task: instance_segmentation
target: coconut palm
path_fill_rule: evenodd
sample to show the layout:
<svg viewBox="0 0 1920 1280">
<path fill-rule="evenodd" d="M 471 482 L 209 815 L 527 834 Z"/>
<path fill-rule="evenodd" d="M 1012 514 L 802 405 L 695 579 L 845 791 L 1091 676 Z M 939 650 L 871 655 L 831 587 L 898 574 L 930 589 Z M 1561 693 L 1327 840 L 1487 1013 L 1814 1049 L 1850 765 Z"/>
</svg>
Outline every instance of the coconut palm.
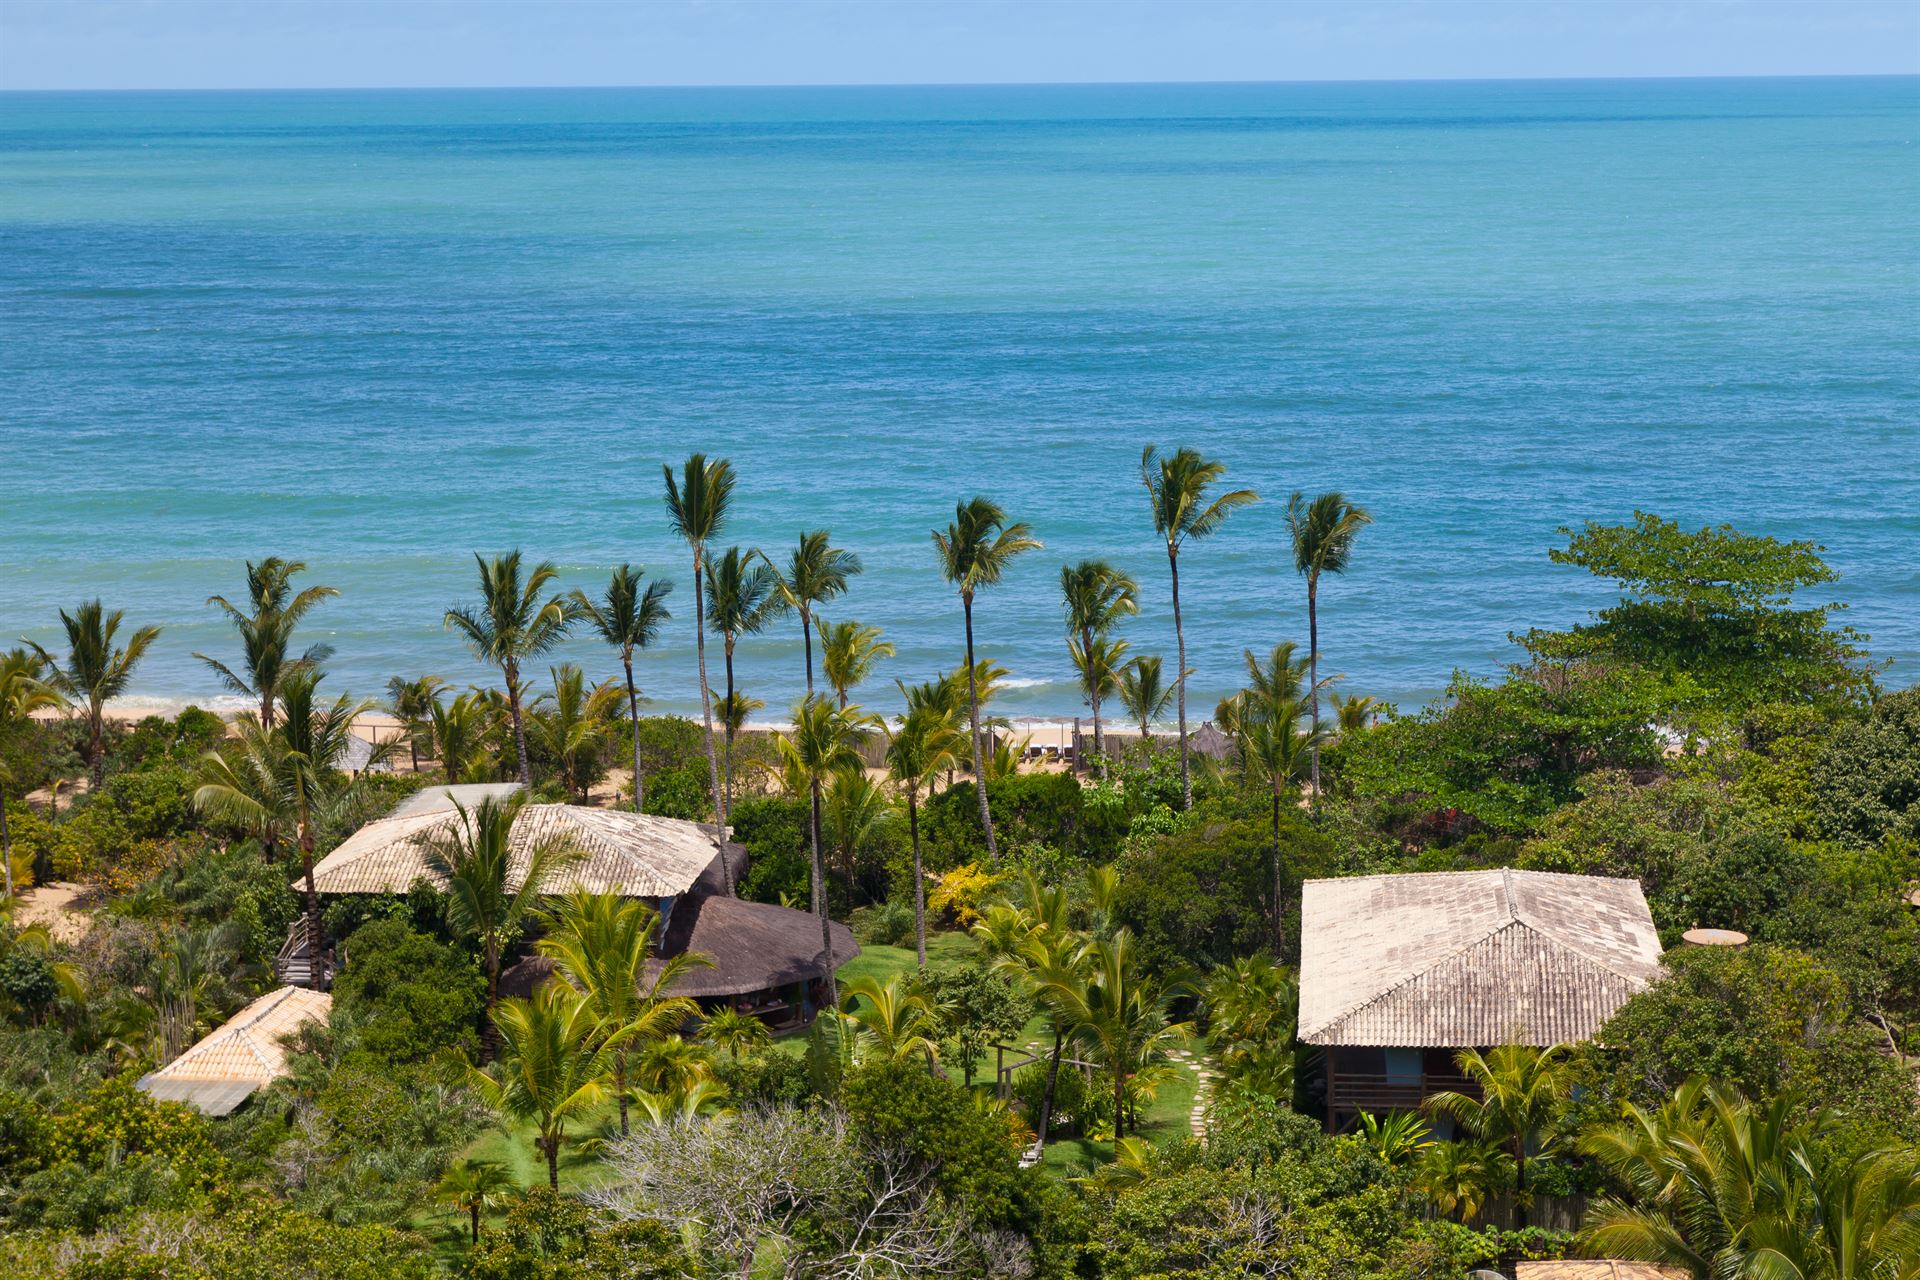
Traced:
<svg viewBox="0 0 1920 1280">
<path fill-rule="evenodd" d="M 635 651 L 649 648 L 657 642 L 662 625 L 672 617 L 664 601 L 672 589 L 671 581 L 657 580 L 643 585 L 644 572 L 624 563 L 614 570 L 603 598 L 596 600 L 577 590 L 572 595 L 576 613 L 600 637 L 619 652 L 624 673 L 633 751 L 634 812 L 643 812 L 644 790 L 638 710 L 640 695 L 635 681 L 633 661 Z"/>
<path fill-rule="evenodd" d="M 729 1006 L 724 1006 L 703 1017 L 700 1034 L 703 1040 L 716 1049 L 725 1049 L 736 1063 L 744 1051 L 750 1054 L 771 1042 L 771 1030 L 763 1019 L 753 1014 L 742 1012 Z"/>
<path fill-rule="evenodd" d="M 65 708 L 66 700 L 43 676 L 45 665 L 39 655 L 24 648 L 17 648 L 0 655 L 0 742 L 29 724 L 35 712 Z M 6 798 L 4 785 L 0 785 L 0 867 L 4 872 L 5 901 L 10 904 L 16 889 L 13 871 L 11 838 L 6 816 Z M 0 755 L 0 784 L 7 780 L 5 757 Z"/>
<path fill-rule="evenodd" d="M 1141 969 L 1130 930 L 1120 929 L 1109 938 L 1089 938 L 1080 947 L 1073 976 L 1036 976 L 1043 1000 L 1059 1002 L 1074 1036 L 1104 1065 L 1114 1079 L 1115 1139 L 1125 1136 L 1127 1086 L 1129 1079 L 1163 1059 L 1167 1049 L 1185 1040 L 1191 1025 L 1171 1022 L 1166 1008 L 1172 992 Z"/>
<path fill-rule="evenodd" d="M 1052 1041 L 1036 1126 L 1036 1144 L 1043 1151 L 1049 1132 L 1066 1038 L 1078 1024 L 1074 1021 L 1091 1006 L 1087 991 L 1092 959 L 1087 936 L 1066 927 L 1065 893 L 1040 892 L 1029 871 L 1029 907 L 1018 911 L 1018 940 L 1004 951 L 995 966 L 1022 978 L 1048 1016 Z M 974 930 L 976 937 L 995 928 L 991 912 Z"/>
<path fill-rule="evenodd" d="M 306 614 L 323 600 L 339 595 L 337 589 L 319 584 L 294 592 L 292 578 L 306 570 L 305 562 L 269 557 L 257 563 L 246 563 L 246 612 L 219 594 L 208 598 L 206 603 L 218 607 L 233 625 L 242 641 L 242 658 L 238 671 L 204 654 L 194 653 L 235 693 L 257 699 L 262 728 L 272 728 L 279 681 L 301 667 L 316 667 L 332 655 L 331 646 L 320 643 L 296 655 L 293 651 L 293 631 Z"/>
<path fill-rule="evenodd" d="M 926 992 L 910 985 L 897 973 L 882 983 L 879 978 L 868 974 L 848 983 L 842 1017 L 854 1030 L 857 1056 L 863 1060 L 896 1060 L 922 1056 L 931 1064 L 937 1060 L 939 1035 L 938 1008 Z"/>
<path fill-rule="evenodd" d="M 1155 530 L 1164 540 L 1170 569 L 1172 605 L 1176 630 L 1178 670 L 1176 689 L 1184 809 L 1192 806 L 1185 691 L 1187 668 L 1179 590 L 1179 555 L 1186 543 L 1215 534 L 1233 510 L 1259 500 L 1253 490 L 1233 490 L 1208 500 L 1209 489 L 1227 472 L 1224 464 L 1187 447 L 1165 456 L 1150 444 L 1143 449 L 1140 466 L 1142 482 L 1148 493 Z"/>
<path fill-rule="evenodd" d="M 567 1139 L 568 1122 L 583 1118 L 604 1102 L 614 1056 L 625 1037 L 620 1033 L 606 1034 L 590 1001 L 565 983 L 546 983 L 530 999 L 508 998 L 490 1011 L 489 1025 L 495 1027 L 500 1053 L 490 1073 L 468 1065 L 465 1080 L 490 1107 L 513 1119 L 532 1122 L 536 1130 L 535 1145 L 547 1163 L 550 1188 L 558 1189 L 558 1156 Z"/>
<path fill-rule="evenodd" d="M 736 478 L 728 460 L 708 461 L 703 453 L 690 454 L 683 466 L 682 478 L 677 482 L 670 466 L 661 466 L 666 488 L 665 498 L 671 527 L 688 545 L 692 552 L 695 606 L 696 653 L 715 817 L 714 839 L 721 855 L 728 894 L 734 893 L 732 877 L 726 865 L 726 814 L 714 732 L 711 687 L 706 672 L 704 639 L 706 630 L 704 580 L 706 548 L 725 526 Z"/>
<path fill-rule="evenodd" d="M 1228 1078 L 1240 1078 L 1256 1069 L 1276 1050 L 1284 1052 L 1290 1063 L 1295 1033 L 1298 991 L 1294 972 L 1262 953 L 1233 959 L 1216 967 L 1199 990 L 1209 1021 L 1209 1045 Z"/>
<path fill-rule="evenodd" d="M 387 684 L 388 700 L 385 710 L 400 722 L 410 756 L 411 770 L 417 774 L 420 770 L 420 743 L 425 740 L 431 745 L 431 710 L 440 690 L 445 687 L 445 681 L 437 675 L 426 675 L 412 679 L 399 676 L 391 677 Z"/>
<path fill-rule="evenodd" d="M 964 748 L 964 735 L 954 708 L 942 702 L 937 692 L 921 685 L 917 691 L 900 684 L 901 693 L 910 708 L 887 733 L 885 761 L 890 777 L 906 794 L 913 862 L 912 873 L 917 965 L 923 971 L 926 966 L 925 883 L 918 816 L 919 799 L 923 789 L 930 789 L 939 774 L 954 769 Z"/>
<path fill-rule="evenodd" d="M 1371 727 L 1382 706 L 1375 698 L 1364 695 L 1343 696 L 1336 692 L 1331 695 L 1335 724 L 1340 735 L 1344 736 L 1362 733 Z"/>
<path fill-rule="evenodd" d="M 1016 555 L 1042 546 L 1024 522 L 1008 522 L 1005 511 L 983 495 L 957 504 L 954 521 L 943 531 L 935 530 L 932 535 L 946 580 L 955 587 L 963 604 L 972 756 L 981 821 L 991 864 L 998 866 L 998 856 L 982 762 L 982 744 L 973 625 L 973 605 L 978 590 L 999 583 Z"/>
<path fill-rule="evenodd" d="M 1309 622 L 1309 664 L 1312 718 L 1319 721 L 1317 595 L 1320 577 L 1324 573 L 1343 574 L 1349 566 L 1353 543 L 1359 532 L 1373 520 L 1365 509 L 1348 501 L 1338 492 L 1325 492 L 1308 503 L 1301 492 L 1295 491 L 1288 500 L 1287 516 L 1297 571 L 1306 579 Z M 1312 750 L 1311 782 L 1316 795 L 1320 788 L 1318 744 Z"/>
<path fill-rule="evenodd" d="M 588 798 L 592 781 L 599 773 L 603 753 L 613 734 L 613 719 L 620 691 L 611 681 L 589 688 L 580 668 L 568 662 L 550 669 L 553 689 L 550 695 L 543 695 L 528 709 L 534 737 L 558 765 L 563 786 L 583 802 Z"/>
<path fill-rule="evenodd" d="M 1442 1215 L 1455 1216 L 1464 1225 L 1478 1216 L 1487 1202 L 1512 1185 L 1515 1172 L 1513 1156 L 1498 1146 L 1484 1142 L 1463 1140 L 1430 1144 L 1420 1155 L 1414 1166 L 1413 1185 L 1427 1196 Z"/>
<path fill-rule="evenodd" d="M 520 550 L 489 560 L 477 554 L 481 599 L 479 607 L 450 608 L 445 615 L 445 627 L 461 634 L 477 658 L 502 670 L 520 781 L 523 786 L 532 786 L 521 694 L 520 667 L 528 660 L 548 652 L 564 638 L 577 612 L 571 600 L 557 594 L 540 598 L 559 575 L 553 563 L 542 561 L 523 577 Z"/>
<path fill-rule="evenodd" d="M 736 739 L 743 732 L 749 718 L 754 712 L 764 709 L 765 702 L 747 695 L 744 691 L 734 690 L 716 704 L 716 714 L 726 735 L 731 739 Z"/>
<path fill-rule="evenodd" d="M 1119 618 L 1138 613 L 1138 586 L 1132 576 L 1101 560 L 1083 560 L 1076 565 L 1062 566 L 1060 582 L 1069 646 L 1092 712 L 1095 756 L 1104 757 L 1100 703 L 1117 685 L 1119 660 L 1126 647 L 1124 640 L 1100 643 Z"/>
<path fill-rule="evenodd" d="M 42 680 L 66 699 L 81 705 L 88 724 L 88 758 L 91 787 L 97 792 L 105 782 L 105 703 L 125 692 L 138 665 L 161 630 L 156 626 L 138 628 L 123 646 L 115 647 L 124 612 L 106 612 L 98 599 L 80 604 L 71 615 L 63 610 L 59 614 L 69 647 L 63 664 L 37 643 L 31 645 L 43 668 Z"/>
<path fill-rule="evenodd" d="M 693 1000 L 665 995 L 692 969 L 712 965 L 705 954 L 685 952 L 663 959 L 649 979 L 646 970 L 653 953 L 661 917 L 648 902 L 576 888 L 546 911 L 551 931 L 535 945 L 540 954 L 552 960 L 556 974 L 584 998 L 599 1018 L 599 1037 L 619 1036 L 611 1064 L 622 1136 L 629 1131 L 628 1059 L 634 1044 L 662 1040 L 699 1012 Z"/>
<path fill-rule="evenodd" d="M 759 633 L 786 607 L 778 573 L 759 551 L 734 547 L 709 562 L 705 587 L 705 611 L 708 630 L 722 638 L 726 684 L 726 705 L 735 702 L 734 655 L 739 637 Z M 735 725 L 724 715 L 725 746 L 722 770 L 727 812 L 732 808 L 735 777 Z"/>
<path fill-rule="evenodd" d="M 460 694 L 447 701 L 437 697 L 429 705 L 427 720 L 432 747 L 450 784 L 471 781 L 485 759 L 485 740 L 490 712 L 483 699 L 470 692 Z"/>
<path fill-rule="evenodd" d="M 1380 1118 L 1370 1112 L 1362 1111 L 1358 1115 L 1363 1142 L 1389 1167 L 1404 1168 L 1420 1159 L 1423 1153 L 1436 1145 L 1429 1127 L 1416 1112 L 1394 1112 Z"/>
<path fill-rule="evenodd" d="M 1297 803 L 1299 786 L 1309 770 L 1310 753 L 1325 737 L 1315 721 L 1303 730 L 1298 726 L 1307 709 L 1302 688 L 1307 666 L 1294 657 L 1294 646 L 1288 641 L 1276 645 L 1263 662 L 1249 649 L 1243 653 L 1249 680 L 1248 687 L 1222 707 L 1222 726 L 1231 724 L 1244 771 L 1260 780 L 1269 797 L 1271 832 L 1269 862 L 1271 891 L 1270 918 L 1276 947 L 1280 943 L 1282 924 L 1281 818 L 1285 806 Z"/>
<path fill-rule="evenodd" d="M 850 692 L 868 679 L 879 662 L 895 655 L 895 646 L 884 638 L 880 628 L 848 620 L 833 625 L 820 618 L 816 623 L 822 646 L 823 675 L 835 692 L 840 706 L 848 706 Z"/>
<path fill-rule="evenodd" d="M 812 647 L 815 607 L 845 593 L 850 579 L 862 573 L 863 567 L 856 553 L 831 546 L 828 530 L 801 532 L 785 572 L 779 576 L 778 589 L 785 606 L 798 614 L 803 641 L 807 695 L 814 694 Z"/>
<path fill-rule="evenodd" d="M 1173 695 L 1173 689 L 1164 682 L 1162 660 L 1159 656 L 1141 655 L 1132 659 L 1119 673 L 1119 692 L 1121 700 L 1131 716 L 1139 725 L 1143 743 L 1151 739 L 1152 723 L 1161 717 Z"/>
<path fill-rule="evenodd" d="M 823 791 L 827 780 L 836 773 L 865 768 L 859 748 L 867 737 L 869 721 L 857 705 L 844 708 L 816 695 L 801 701 L 794 709 L 792 731 L 776 736 L 781 757 L 796 774 L 805 779 L 810 801 L 810 832 L 812 867 L 812 908 L 820 922 L 826 964 L 830 1004 L 837 1006 L 839 1001 L 833 956 L 823 851 L 822 820 Z"/>
<path fill-rule="evenodd" d="M 893 815 L 892 802 L 881 787 L 862 770 L 844 770 L 834 773 L 823 795 L 822 816 L 824 855 L 838 860 L 841 874 L 851 894 L 858 892 L 855 884 L 860 850 L 869 846 L 874 836 Z"/>
<path fill-rule="evenodd" d="M 496 1163 L 485 1161 L 461 1161 L 448 1168 L 434 1188 L 435 1197 L 455 1210 L 470 1215 L 471 1243 L 478 1244 L 482 1212 L 501 1204 L 514 1187 L 513 1179 Z"/>
<path fill-rule="evenodd" d="M 455 801 L 455 821 L 428 828 L 415 837 L 425 852 L 426 869 L 444 886 L 448 922 L 456 932 L 473 936 L 480 946 L 487 979 L 487 1012 L 491 1015 L 497 1000 L 502 956 L 538 904 L 541 889 L 583 859 L 583 853 L 563 836 L 549 835 L 533 841 L 516 857 L 511 831 L 526 802 L 526 792 L 518 792 L 503 800 L 487 797 L 471 810 Z M 483 1029 L 490 1038 L 496 1024 L 490 1016 Z"/>
<path fill-rule="evenodd" d="M 294 794 L 288 783 L 288 752 L 283 735 L 263 728 L 250 717 L 238 722 L 236 740 L 206 754 L 199 763 L 193 805 L 204 816 L 237 828 L 259 841 L 266 857 L 271 861 L 288 834 L 297 828 L 298 814 Z"/>
<path fill-rule="evenodd" d="M 1455 1055 L 1460 1072 L 1479 1087 L 1480 1097 L 1448 1090 L 1429 1097 L 1423 1105 L 1430 1112 L 1451 1117 L 1463 1130 L 1484 1142 L 1504 1148 L 1513 1158 L 1516 1177 L 1516 1207 L 1520 1227 L 1525 1228 L 1528 1197 L 1526 1167 L 1530 1154 L 1551 1154 L 1558 1136 L 1552 1127 L 1562 1114 L 1574 1084 L 1566 1046 L 1543 1048 L 1506 1044 L 1484 1053 L 1470 1048 Z"/>
</svg>

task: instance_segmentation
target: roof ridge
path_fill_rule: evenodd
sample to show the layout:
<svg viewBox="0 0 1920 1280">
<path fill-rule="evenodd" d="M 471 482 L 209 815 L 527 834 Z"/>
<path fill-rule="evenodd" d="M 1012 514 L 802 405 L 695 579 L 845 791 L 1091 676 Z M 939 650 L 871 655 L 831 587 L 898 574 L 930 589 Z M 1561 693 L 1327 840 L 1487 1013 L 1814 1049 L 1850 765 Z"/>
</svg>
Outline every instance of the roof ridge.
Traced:
<svg viewBox="0 0 1920 1280">
<path fill-rule="evenodd" d="M 1495 923 L 1484 932 L 1466 939 L 1460 946 L 1436 956 L 1425 965 L 1406 974 L 1389 986 L 1381 989 L 1337 1013 L 1315 1028 L 1316 1033 L 1327 1029 L 1351 1017 L 1363 1009 L 1384 999 L 1429 973 L 1443 963 L 1452 960 L 1518 922 L 1510 918 Z M 1305 1029 L 1297 1028 L 1296 1035 Z"/>
<path fill-rule="evenodd" d="M 1559 949 L 1615 976 L 1631 982 L 1643 981 L 1643 975 L 1624 971 L 1606 958 L 1602 957 L 1564 936 L 1556 929 L 1520 911 L 1517 902 L 1514 909 L 1514 920 L 1535 934 L 1549 940 Z"/>
</svg>

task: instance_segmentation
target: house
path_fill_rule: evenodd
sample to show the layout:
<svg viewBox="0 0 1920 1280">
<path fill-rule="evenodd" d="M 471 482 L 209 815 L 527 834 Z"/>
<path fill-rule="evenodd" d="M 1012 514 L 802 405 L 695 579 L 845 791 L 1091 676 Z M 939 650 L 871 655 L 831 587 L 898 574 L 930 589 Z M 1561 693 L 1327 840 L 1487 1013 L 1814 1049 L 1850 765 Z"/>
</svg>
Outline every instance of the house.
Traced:
<svg viewBox="0 0 1920 1280">
<path fill-rule="evenodd" d="M 1360 1112 L 1413 1110 L 1436 1091 L 1473 1091 L 1454 1063 L 1458 1050 L 1514 1043 L 1542 1046 L 1590 1039 L 1625 1002 L 1659 977 L 1661 948 L 1644 896 L 1636 880 L 1508 870 L 1313 879 L 1304 885 L 1298 1032 L 1302 1042 L 1325 1048 L 1326 1120 L 1332 1130 L 1352 1126 Z"/>
<path fill-rule="evenodd" d="M 215 1117 L 228 1115 L 254 1092 L 286 1073 L 286 1053 L 280 1039 L 309 1021 L 327 1023 L 332 999 L 327 994 L 296 987 L 282 987 L 253 1001 L 222 1026 L 208 1035 L 167 1065 L 137 1080 L 137 1087 L 159 1101 L 183 1102 Z"/>
<path fill-rule="evenodd" d="M 586 856 L 541 885 L 542 893 L 558 895 L 578 886 L 647 900 L 662 916 L 656 943 L 663 958 L 694 950 L 709 957 L 712 967 L 694 969 L 669 991 L 712 1005 L 723 1003 L 758 1013 L 779 1030 L 807 1024 L 817 1010 L 827 974 L 861 952 L 845 925 L 831 925 L 832 947 L 824 946 L 818 920 L 811 912 L 738 900 L 729 892 L 728 871 L 736 884 L 747 868 L 745 848 L 728 842 L 724 866 L 711 826 L 653 815 L 564 804 L 526 804 L 517 815 L 509 837 L 521 867 L 535 842 L 559 838 Z M 352 835 L 314 867 L 316 890 L 323 896 L 406 893 L 417 881 L 439 882 L 428 865 L 426 840 L 460 823 L 460 810 L 513 795 L 517 783 L 428 788 Z M 531 955 L 502 974 L 502 992 L 526 995 L 551 972 L 546 958 Z"/>
</svg>

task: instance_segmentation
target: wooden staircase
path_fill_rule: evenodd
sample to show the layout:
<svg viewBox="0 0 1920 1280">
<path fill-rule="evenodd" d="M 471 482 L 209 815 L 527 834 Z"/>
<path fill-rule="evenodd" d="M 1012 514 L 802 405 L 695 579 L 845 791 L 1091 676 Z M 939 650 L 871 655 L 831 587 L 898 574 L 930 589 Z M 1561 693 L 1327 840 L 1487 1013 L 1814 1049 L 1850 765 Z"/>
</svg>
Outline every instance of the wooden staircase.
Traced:
<svg viewBox="0 0 1920 1280">
<path fill-rule="evenodd" d="M 290 926 L 286 941 L 277 954 L 274 963 L 275 978 L 283 984 L 320 990 L 329 990 L 334 972 L 333 958 L 326 950 L 322 941 L 308 936 L 306 915 L 302 914 Z"/>
</svg>

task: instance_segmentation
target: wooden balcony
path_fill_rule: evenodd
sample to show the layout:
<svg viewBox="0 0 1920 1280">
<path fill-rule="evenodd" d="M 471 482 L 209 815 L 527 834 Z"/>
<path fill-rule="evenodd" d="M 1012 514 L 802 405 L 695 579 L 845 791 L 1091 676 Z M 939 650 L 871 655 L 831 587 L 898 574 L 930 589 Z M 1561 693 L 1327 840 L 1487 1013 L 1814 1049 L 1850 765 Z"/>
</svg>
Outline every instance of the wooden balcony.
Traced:
<svg viewBox="0 0 1920 1280">
<path fill-rule="evenodd" d="M 1335 1114 L 1349 1114 L 1364 1110 L 1375 1114 L 1417 1110 L 1425 1099 L 1437 1093 L 1452 1091 L 1478 1097 L 1480 1091 L 1471 1079 L 1457 1073 L 1422 1073 L 1418 1077 L 1348 1072 L 1335 1067 L 1328 1081 L 1328 1109 Z"/>
</svg>

